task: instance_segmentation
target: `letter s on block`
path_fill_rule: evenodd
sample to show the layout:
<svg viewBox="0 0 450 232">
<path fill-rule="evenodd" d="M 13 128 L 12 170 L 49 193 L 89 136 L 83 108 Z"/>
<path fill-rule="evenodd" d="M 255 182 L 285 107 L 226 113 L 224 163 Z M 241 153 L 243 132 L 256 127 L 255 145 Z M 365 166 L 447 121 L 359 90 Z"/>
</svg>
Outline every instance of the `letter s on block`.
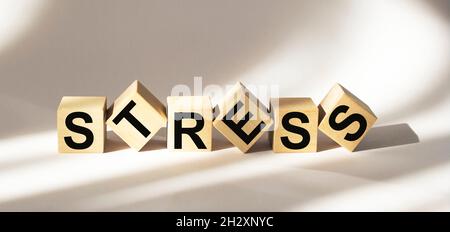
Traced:
<svg viewBox="0 0 450 232">
<path fill-rule="evenodd" d="M 309 123 L 309 121 L 308 116 L 301 112 L 290 112 L 286 114 L 285 114 L 282 119 L 282 125 L 285 130 L 293 133 L 301 135 L 303 138 L 300 142 L 296 143 L 291 142 L 288 137 L 289 136 L 284 136 L 280 137 L 282 144 L 286 147 L 290 149 L 302 149 L 306 147 L 310 142 L 310 135 L 308 131 L 304 128 L 294 125 L 289 122 L 290 119 L 297 118 L 303 123 Z"/>
<path fill-rule="evenodd" d="M 57 126 L 58 148 L 58 153 L 103 153 L 104 149 L 106 134 L 105 118 L 106 116 L 106 97 L 102 96 L 64 96 L 61 101 L 57 111 Z"/>
<path fill-rule="evenodd" d="M 89 148 L 93 143 L 94 141 L 94 135 L 91 130 L 85 127 L 80 126 L 73 123 L 74 119 L 79 118 L 83 119 L 85 123 L 92 123 L 93 121 L 90 115 L 84 112 L 72 112 L 66 117 L 65 122 L 66 127 L 71 131 L 84 135 L 86 137 L 85 141 L 81 143 L 77 143 L 73 140 L 71 136 L 66 136 L 65 135 L 64 140 L 67 145 L 68 146 L 73 149 L 80 150 Z"/>
<path fill-rule="evenodd" d="M 359 139 L 364 133 L 367 127 L 367 120 L 360 114 L 356 113 L 352 114 L 344 119 L 344 120 L 340 122 L 336 122 L 336 119 L 339 114 L 348 112 L 349 106 L 343 105 L 339 105 L 341 106 L 336 107 L 330 115 L 329 120 L 329 124 L 331 128 L 338 131 L 343 130 L 355 122 L 358 122 L 360 126 L 356 132 L 352 134 L 351 133 L 347 133 L 344 138 L 345 140 L 350 141 L 355 141 Z"/>
</svg>

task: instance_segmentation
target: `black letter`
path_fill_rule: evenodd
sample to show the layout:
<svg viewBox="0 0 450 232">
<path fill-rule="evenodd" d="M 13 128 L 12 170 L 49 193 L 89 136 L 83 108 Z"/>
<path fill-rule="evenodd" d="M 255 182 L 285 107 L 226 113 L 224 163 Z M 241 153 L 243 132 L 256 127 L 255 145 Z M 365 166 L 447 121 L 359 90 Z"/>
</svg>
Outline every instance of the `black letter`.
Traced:
<svg viewBox="0 0 450 232">
<path fill-rule="evenodd" d="M 85 149 L 91 146 L 94 140 L 94 136 L 92 132 L 92 131 L 87 128 L 73 124 L 73 120 L 76 118 L 80 118 L 84 120 L 85 123 L 92 123 L 93 121 L 91 117 L 91 116 L 84 112 L 73 112 L 68 115 L 65 120 L 66 127 L 70 130 L 77 133 L 82 134 L 86 137 L 86 140 L 82 143 L 75 143 L 72 138 L 73 137 L 67 136 L 65 136 L 64 139 L 66 143 L 70 148 L 79 150 L 84 149 Z"/>
<path fill-rule="evenodd" d="M 240 119 L 238 123 L 235 123 L 232 119 L 232 118 L 243 105 L 244 104 L 240 101 L 236 103 L 236 104 L 225 116 L 222 120 L 236 135 L 247 144 L 249 144 L 260 132 L 265 126 L 266 125 L 264 122 L 260 122 L 256 127 L 250 134 L 246 134 L 242 129 L 242 128 L 249 120 L 253 115 L 249 112 L 243 117 L 245 118 Z"/>
<path fill-rule="evenodd" d="M 134 117 L 130 112 L 132 109 L 136 104 L 132 99 L 127 105 L 113 120 L 113 121 L 116 125 L 124 118 L 138 130 L 144 137 L 148 137 L 149 136 L 151 132 Z"/>
<path fill-rule="evenodd" d="M 349 110 L 349 106 L 343 105 L 339 105 L 341 106 L 336 107 L 329 117 L 329 126 L 335 130 L 342 130 L 346 128 L 352 124 L 354 122 L 358 122 L 360 126 L 358 130 L 353 134 L 347 133 L 345 137 L 343 138 L 349 141 L 354 141 L 358 139 L 362 136 L 365 131 L 367 126 L 367 122 L 365 118 L 360 114 L 354 113 L 356 114 L 352 114 L 343 120 L 342 122 L 338 123 L 336 121 L 337 116 L 341 113 L 345 113 Z"/>
<path fill-rule="evenodd" d="M 308 118 L 304 113 L 298 112 L 290 112 L 286 114 L 285 114 L 282 119 L 282 125 L 287 131 L 301 135 L 302 135 L 303 139 L 298 143 L 292 143 L 287 136 L 285 136 L 281 137 L 281 141 L 284 146 L 290 149 L 300 149 L 304 148 L 309 144 L 310 140 L 310 136 L 309 132 L 305 129 L 301 127 L 296 126 L 289 123 L 289 120 L 293 118 L 298 118 L 303 123 L 309 123 L 309 119 Z"/>
<path fill-rule="evenodd" d="M 175 149 L 181 149 L 182 147 L 182 134 L 186 134 L 189 135 L 197 147 L 197 148 L 202 149 L 207 149 L 201 138 L 195 133 L 198 132 L 203 128 L 204 124 L 204 120 L 202 116 L 200 114 L 192 112 L 175 112 L 174 137 L 174 145 Z M 182 119 L 195 119 L 196 123 L 196 126 L 192 128 L 183 128 L 182 125 Z"/>
</svg>

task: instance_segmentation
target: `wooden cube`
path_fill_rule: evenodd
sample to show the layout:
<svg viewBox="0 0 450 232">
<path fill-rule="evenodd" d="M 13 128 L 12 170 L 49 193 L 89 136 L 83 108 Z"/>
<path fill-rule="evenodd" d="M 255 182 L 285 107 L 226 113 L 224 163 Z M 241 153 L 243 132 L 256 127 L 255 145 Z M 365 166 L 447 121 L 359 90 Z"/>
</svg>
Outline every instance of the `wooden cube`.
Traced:
<svg viewBox="0 0 450 232">
<path fill-rule="evenodd" d="M 271 101 L 271 112 L 273 113 L 274 129 L 271 133 L 270 137 L 273 151 L 278 153 L 297 152 L 317 152 L 317 143 L 318 121 L 319 117 L 318 112 L 318 108 L 314 103 L 311 98 L 273 98 Z"/>
<path fill-rule="evenodd" d="M 166 110 L 165 106 L 148 90 L 138 81 L 134 81 L 114 102 L 114 103 L 108 110 L 109 116 L 107 120 L 107 125 L 122 139 L 131 147 L 137 150 L 141 150 L 144 146 L 161 128 L 166 126 L 167 121 Z"/>
<path fill-rule="evenodd" d="M 268 110 L 242 83 L 238 82 L 233 87 L 218 104 L 215 108 L 215 114 L 216 116 L 213 123 L 214 127 L 230 141 L 234 145 L 240 149 L 244 153 L 248 151 L 262 135 L 272 124 L 272 121 Z"/>
<path fill-rule="evenodd" d="M 350 151 L 354 151 L 357 146 L 362 140 L 378 118 L 375 115 L 368 106 L 342 86 L 336 83 L 319 105 L 319 116 L 320 120 L 319 129 L 325 134 L 336 142 Z"/>
<path fill-rule="evenodd" d="M 58 149 L 60 153 L 103 153 L 106 134 L 105 118 L 106 108 L 106 97 L 90 97 L 64 96 L 61 101 L 57 111 L 57 122 L 58 144 Z"/>
<path fill-rule="evenodd" d="M 172 150 L 183 151 L 212 151 L 212 124 L 213 116 L 210 98 L 206 96 L 172 96 L 167 98 L 168 108 L 167 147 Z"/>
</svg>

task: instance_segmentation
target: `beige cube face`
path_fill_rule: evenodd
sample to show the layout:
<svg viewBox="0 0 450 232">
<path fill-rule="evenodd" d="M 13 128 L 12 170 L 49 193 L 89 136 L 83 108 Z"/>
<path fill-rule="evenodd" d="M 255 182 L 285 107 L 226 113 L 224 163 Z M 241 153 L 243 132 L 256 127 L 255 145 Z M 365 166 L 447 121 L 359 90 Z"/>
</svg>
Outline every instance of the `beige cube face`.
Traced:
<svg viewBox="0 0 450 232">
<path fill-rule="evenodd" d="M 213 116 L 211 103 L 209 97 L 203 96 L 173 96 L 167 98 L 168 108 L 167 147 L 172 150 L 179 151 L 212 151 L 212 124 Z"/>
<path fill-rule="evenodd" d="M 318 109 L 311 98 L 277 98 L 271 100 L 271 111 L 273 112 L 274 122 L 274 129 L 270 137 L 273 151 L 277 153 L 315 152 L 317 151 Z"/>
<path fill-rule="evenodd" d="M 107 124 L 113 131 L 131 147 L 139 151 L 144 147 L 147 143 L 161 128 L 166 126 L 167 119 L 165 106 L 139 82 L 135 81 L 117 98 L 112 106 L 108 110 L 109 118 L 108 116 Z"/>
<path fill-rule="evenodd" d="M 234 145 L 240 149 L 244 153 L 248 151 L 263 134 L 272 124 L 272 121 L 267 109 L 245 86 L 238 82 L 227 94 L 221 101 L 216 108 L 218 111 L 213 123 L 214 127 L 230 141 Z"/>
<path fill-rule="evenodd" d="M 330 91 L 326 97 L 324 98 L 319 106 L 320 111 L 320 120 L 319 129 L 325 134 L 337 143 L 350 151 L 354 151 L 358 145 L 366 135 L 369 130 L 374 124 L 376 122 L 377 118 L 368 106 L 351 93 L 346 89 L 337 83 Z"/>
<path fill-rule="evenodd" d="M 105 118 L 106 110 L 106 97 L 87 97 L 67 96 L 62 98 L 57 113 L 58 150 L 61 153 L 103 153 L 105 144 L 106 134 Z"/>
</svg>

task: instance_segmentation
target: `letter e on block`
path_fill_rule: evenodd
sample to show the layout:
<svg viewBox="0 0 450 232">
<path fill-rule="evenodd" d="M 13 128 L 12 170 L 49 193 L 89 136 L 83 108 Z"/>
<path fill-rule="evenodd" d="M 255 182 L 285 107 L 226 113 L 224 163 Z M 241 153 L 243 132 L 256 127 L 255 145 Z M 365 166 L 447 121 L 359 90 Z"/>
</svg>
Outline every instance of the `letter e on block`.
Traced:
<svg viewBox="0 0 450 232">
<path fill-rule="evenodd" d="M 375 115 L 367 105 L 342 86 L 338 84 L 335 84 L 326 96 L 321 102 L 319 106 L 319 116 L 320 120 L 319 129 L 325 134 L 336 142 L 350 151 L 354 151 L 355 149 L 365 136 L 370 128 L 372 127 L 377 119 Z"/>
<path fill-rule="evenodd" d="M 269 138 L 271 138 L 272 147 L 273 151 L 278 153 L 297 152 L 317 152 L 317 130 L 319 117 L 318 114 L 318 108 L 314 103 L 311 98 L 275 98 L 271 100 L 271 112 L 273 113 L 274 121 L 274 129 Z"/>
<path fill-rule="evenodd" d="M 65 96 L 62 99 L 58 108 L 57 115 L 58 147 L 59 153 L 103 153 L 106 133 L 105 119 L 106 107 L 106 97 L 89 97 Z"/>
<path fill-rule="evenodd" d="M 214 127 L 230 141 L 234 145 L 240 149 L 244 153 L 248 151 L 262 135 L 273 123 L 267 108 L 241 83 L 237 82 L 232 88 L 218 104 L 215 108 L 215 112 L 216 116 L 213 123 Z"/>
<path fill-rule="evenodd" d="M 168 120 L 167 147 L 172 150 L 183 151 L 212 151 L 212 124 L 213 116 L 211 103 L 209 97 L 205 96 L 172 96 L 167 98 L 168 106 Z"/>
<path fill-rule="evenodd" d="M 109 116 L 107 120 L 107 124 L 112 130 L 115 133 L 131 147 L 139 151 L 144 147 L 147 143 L 161 128 L 166 126 L 167 121 L 166 110 L 165 106 L 148 90 L 138 81 L 134 81 L 114 102 L 114 103 L 108 110 Z"/>
</svg>

